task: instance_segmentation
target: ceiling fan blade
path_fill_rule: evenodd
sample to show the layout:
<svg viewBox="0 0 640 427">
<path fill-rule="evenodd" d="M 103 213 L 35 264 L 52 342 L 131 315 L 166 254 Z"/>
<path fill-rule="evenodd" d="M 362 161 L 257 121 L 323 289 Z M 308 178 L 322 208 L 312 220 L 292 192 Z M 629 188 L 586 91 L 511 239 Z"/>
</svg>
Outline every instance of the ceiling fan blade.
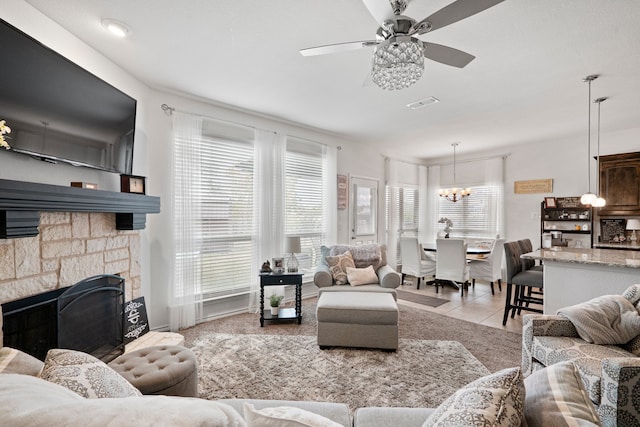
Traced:
<svg viewBox="0 0 640 427">
<path fill-rule="evenodd" d="M 459 21 L 466 18 L 483 11 L 496 5 L 505 0 L 457 0 L 441 9 L 420 22 L 429 22 L 430 26 L 425 26 L 417 33 L 422 34 L 433 31 Z"/>
<path fill-rule="evenodd" d="M 475 57 L 475 56 L 453 48 L 433 43 L 423 42 L 424 48 L 424 56 L 428 59 L 448 65 L 460 68 L 463 68 L 471 62 Z"/>
<path fill-rule="evenodd" d="M 371 14 L 378 23 L 382 25 L 385 20 L 394 19 L 394 14 L 393 9 L 391 5 L 390 0 L 363 0 L 363 2 Z"/>
<path fill-rule="evenodd" d="M 302 49 L 301 48 L 300 53 L 304 56 L 312 56 L 328 54 L 339 52 L 355 50 L 365 47 L 374 46 L 378 44 L 378 41 L 369 40 L 367 41 L 361 41 L 341 43 L 335 44 Z"/>
</svg>

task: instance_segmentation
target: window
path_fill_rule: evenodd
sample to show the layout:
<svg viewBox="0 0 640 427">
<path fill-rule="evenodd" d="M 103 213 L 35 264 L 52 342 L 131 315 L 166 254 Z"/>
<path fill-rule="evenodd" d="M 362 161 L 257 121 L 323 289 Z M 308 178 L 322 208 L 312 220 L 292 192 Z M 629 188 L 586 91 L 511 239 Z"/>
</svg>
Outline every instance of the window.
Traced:
<svg viewBox="0 0 640 427">
<path fill-rule="evenodd" d="M 200 288 L 204 299 L 246 291 L 255 273 L 252 267 L 253 233 L 253 165 L 254 152 L 252 143 L 204 135 L 197 139 L 191 140 L 176 140 L 176 181 L 182 176 L 191 176 L 182 182 L 176 182 L 176 189 L 189 187 L 188 191 L 175 191 L 175 220 L 192 229 L 198 231 L 197 242 L 192 251 L 177 254 L 178 260 L 182 257 L 196 257 L 197 272 L 190 272 L 200 284 Z M 190 144 L 199 158 L 199 166 L 180 157 L 186 150 L 181 150 L 181 144 Z M 182 198 L 188 194 L 198 206 L 185 207 Z M 176 269 L 184 268 L 183 263 L 177 261 Z M 179 168 L 188 168 L 192 173 L 186 173 Z"/>
<path fill-rule="evenodd" d="M 183 131 L 174 134 L 174 189 L 175 267 L 173 297 L 180 298 L 186 294 L 196 294 L 204 300 L 226 297 L 249 292 L 256 285 L 259 266 L 267 257 L 282 256 L 282 245 L 285 235 L 301 237 L 302 253 L 296 255 L 300 262 L 300 269 L 311 273 L 319 261 L 321 244 L 325 244 L 327 232 L 327 158 L 326 147 L 317 143 L 279 135 L 271 132 L 198 117 L 194 120 L 186 117 Z M 274 210 L 260 209 L 266 201 L 276 201 Z"/>
<path fill-rule="evenodd" d="M 300 236 L 302 253 L 295 255 L 300 263 L 299 269 L 306 272 L 313 271 L 320 259 L 320 246 L 324 243 L 326 226 L 323 212 L 326 196 L 323 190 L 323 157 L 322 148 L 319 144 L 288 137 L 285 159 L 285 235 L 290 236 Z"/>
<path fill-rule="evenodd" d="M 419 204 L 418 189 L 409 187 L 386 187 L 386 221 L 388 233 L 397 231 L 396 242 L 397 240 L 397 248 L 396 255 L 397 265 L 401 264 L 401 255 L 399 245 L 399 237 L 418 237 L 419 225 Z M 394 223 L 396 222 L 393 218 L 397 218 L 397 229 Z M 388 239 L 389 242 L 395 239 Z"/>
<path fill-rule="evenodd" d="M 499 232 L 498 216 L 496 213 L 496 208 L 499 204 L 500 190 L 499 186 L 485 185 L 471 185 L 472 194 L 454 203 L 439 196 L 439 210 L 438 218 L 445 217 L 450 219 L 453 223 L 451 234 L 457 237 L 479 237 L 494 238 Z M 443 225 L 439 224 L 441 229 Z"/>
</svg>

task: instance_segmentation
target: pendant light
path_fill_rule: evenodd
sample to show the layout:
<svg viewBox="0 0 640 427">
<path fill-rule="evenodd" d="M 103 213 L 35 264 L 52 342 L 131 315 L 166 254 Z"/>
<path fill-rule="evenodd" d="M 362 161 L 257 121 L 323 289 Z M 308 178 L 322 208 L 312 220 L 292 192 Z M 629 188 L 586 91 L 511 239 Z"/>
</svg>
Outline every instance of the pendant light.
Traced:
<svg viewBox="0 0 640 427">
<path fill-rule="evenodd" d="M 599 77 L 599 75 L 589 75 L 582 80 L 588 83 L 589 90 L 588 93 L 588 146 L 587 164 L 588 180 L 588 185 L 587 192 L 581 196 L 580 201 L 583 205 L 588 206 L 592 206 L 595 201 L 598 197 L 593 193 L 591 193 L 591 187 L 590 172 L 591 168 L 590 164 L 591 160 L 591 153 L 590 155 L 591 147 L 591 142 L 590 138 L 591 132 L 591 125 L 590 121 L 591 117 L 591 82 Z"/>
<path fill-rule="evenodd" d="M 451 144 L 454 150 L 453 165 L 453 188 L 449 189 L 439 189 L 439 196 L 444 198 L 454 203 L 471 194 L 471 189 L 469 188 L 458 189 L 456 186 L 456 147 L 460 144 L 456 142 Z"/>
<path fill-rule="evenodd" d="M 600 170 L 599 172 L 600 158 L 600 115 L 601 103 L 608 99 L 607 97 L 601 97 L 594 100 L 593 102 L 598 104 L 598 113 L 597 136 L 597 150 L 596 154 L 597 158 L 597 171 L 595 183 L 596 185 L 596 192 L 598 196 L 592 204 L 593 207 L 602 207 L 606 206 L 606 200 L 600 195 L 599 180 Z"/>
</svg>

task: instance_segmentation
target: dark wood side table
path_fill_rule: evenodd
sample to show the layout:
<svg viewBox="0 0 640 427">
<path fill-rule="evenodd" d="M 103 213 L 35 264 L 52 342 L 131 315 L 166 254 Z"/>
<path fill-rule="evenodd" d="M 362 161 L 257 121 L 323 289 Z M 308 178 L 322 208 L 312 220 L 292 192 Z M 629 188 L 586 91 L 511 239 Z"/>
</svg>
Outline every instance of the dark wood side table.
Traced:
<svg viewBox="0 0 640 427">
<path fill-rule="evenodd" d="M 260 326 L 263 327 L 265 321 L 279 322 L 288 320 L 297 319 L 297 323 L 301 325 L 302 317 L 301 307 L 302 281 L 303 273 L 282 273 L 278 274 L 272 273 L 260 274 Z M 264 288 L 267 286 L 284 286 L 291 285 L 295 286 L 295 308 L 281 308 L 277 316 L 272 316 L 270 311 L 265 312 L 264 307 Z"/>
</svg>

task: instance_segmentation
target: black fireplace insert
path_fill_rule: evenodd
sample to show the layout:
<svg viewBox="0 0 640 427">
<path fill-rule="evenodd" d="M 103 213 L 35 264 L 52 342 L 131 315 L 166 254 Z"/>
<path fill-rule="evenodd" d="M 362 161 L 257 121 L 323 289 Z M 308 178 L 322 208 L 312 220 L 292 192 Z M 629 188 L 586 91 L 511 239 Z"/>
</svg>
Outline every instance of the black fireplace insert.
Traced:
<svg viewBox="0 0 640 427">
<path fill-rule="evenodd" d="M 100 275 L 85 279 L 70 287 L 55 290 L 8 303 L 2 304 L 3 320 L 3 345 L 21 350 L 43 361 L 48 350 L 52 348 L 63 348 L 77 350 L 91 354 L 107 363 L 124 352 L 124 315 L 125 281 L 122 277 L 115 275 Z"/>
</svg>

